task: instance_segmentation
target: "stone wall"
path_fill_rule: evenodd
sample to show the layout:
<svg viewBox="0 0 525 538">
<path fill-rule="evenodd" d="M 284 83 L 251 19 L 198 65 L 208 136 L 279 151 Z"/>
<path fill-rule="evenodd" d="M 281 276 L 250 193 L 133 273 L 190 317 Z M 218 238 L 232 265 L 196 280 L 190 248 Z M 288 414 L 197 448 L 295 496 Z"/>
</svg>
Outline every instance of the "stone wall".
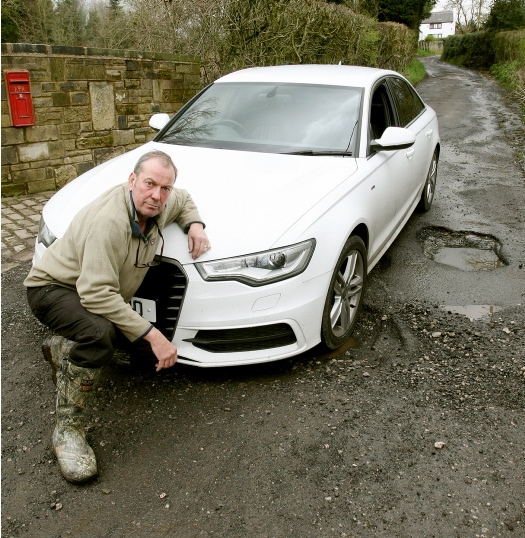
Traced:
<svg viewBox="0 0 525 538">
<path fill-rule="evenodd" d="M 4 78 L 2 75 L 1 113 L 2 173 L 2 196 L 28 194 L 58 189 L 82 173 L 103 162 L 151 140 L 156 133 L 148 125 L 149 117 L 156 112 L 165 112 L 171 115 L 200 90 L 200 63 L 197 57 L 127 51 L 44 45 L 12 44 L 2 43 L 2 70 L 29 70 L 36 125 L 28 127 L 12 127 Z"/>
</svg>

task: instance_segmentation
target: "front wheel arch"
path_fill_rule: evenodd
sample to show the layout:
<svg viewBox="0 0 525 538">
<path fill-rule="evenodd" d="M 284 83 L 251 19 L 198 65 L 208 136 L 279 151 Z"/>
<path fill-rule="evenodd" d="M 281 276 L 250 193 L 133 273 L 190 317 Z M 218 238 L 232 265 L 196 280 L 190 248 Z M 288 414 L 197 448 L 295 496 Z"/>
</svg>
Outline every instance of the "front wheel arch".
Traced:
<svg viewBox="0 0 525 538">
<path fill-rule="evenodd" d="M 345 244 L 337 261 L 328 289 L 323 312 L 321 328 L 321 339 L 324 345 L 330 349 L 337 349 L 350 337 L 355 327 L 362 304 L 367 281 L 367 274 L 368 268 L 366 247 L 362 239 L 352 234 Z"/>
</svg>

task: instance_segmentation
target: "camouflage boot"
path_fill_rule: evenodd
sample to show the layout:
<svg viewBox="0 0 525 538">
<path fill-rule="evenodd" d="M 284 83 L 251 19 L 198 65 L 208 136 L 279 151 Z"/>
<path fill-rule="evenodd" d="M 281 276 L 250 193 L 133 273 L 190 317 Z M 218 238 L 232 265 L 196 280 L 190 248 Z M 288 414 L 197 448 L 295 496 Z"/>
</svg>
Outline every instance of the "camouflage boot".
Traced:
<svg viewBox="0 0 525 538">
<path fill-rule="evenodd" d="M 75 343 L 74 341 L 68 340 L 61 336 L 55 335 L 45 339 L 42 345 L 42 350 L 45 358 L 49 363 L 52 369 L 52 378 L 55 385 L 57 384 L 57 372 L 61 367 L 63 359 L 67 359 L 69 356 L 69 352 Z"/>
<path fill-rule="evenodd" d="M 57 384 L 56 425 L 53 435 L 53 446 L 62 474 L 67 481 L 77 484 L 85 483 L 97 476 L 97 465 L 95 455 L 86 440 L 83 426 L 84 410 L 92 398 L 95 385 L 100 376 L 100 368 L 85 368 L 74 365 L 67 360 L 64 360 L 57 376 Z"/>
</svg>

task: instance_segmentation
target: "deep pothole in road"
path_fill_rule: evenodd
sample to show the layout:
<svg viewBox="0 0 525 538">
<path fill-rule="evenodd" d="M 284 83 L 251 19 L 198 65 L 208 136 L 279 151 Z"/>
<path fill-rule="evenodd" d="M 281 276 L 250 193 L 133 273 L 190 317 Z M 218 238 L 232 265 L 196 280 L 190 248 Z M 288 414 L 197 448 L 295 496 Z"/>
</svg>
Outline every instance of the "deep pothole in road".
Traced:
<svg viewBox="0 0 525 538">
<path fill-rule="evenodd" d="M 436 262 L 447 265 L 466 271 L 483 271 L 490 270 L 507 265 L 501 254 L 502 245 L 494 236 L 468 231 L 455 231 L 442 227 L 426 227 L 419 232 L 418 237 L 422 242 L 425 255 Z"/>
</svg>

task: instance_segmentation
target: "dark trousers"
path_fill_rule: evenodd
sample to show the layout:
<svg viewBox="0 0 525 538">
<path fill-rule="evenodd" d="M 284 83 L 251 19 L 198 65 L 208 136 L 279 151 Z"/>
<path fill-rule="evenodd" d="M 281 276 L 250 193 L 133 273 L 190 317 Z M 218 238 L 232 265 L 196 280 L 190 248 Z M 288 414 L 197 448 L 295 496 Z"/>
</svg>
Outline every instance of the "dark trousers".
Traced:
<svg viewBox="0 0 525 538">
<path fill-rule="evenodd" d="M 92 313 L 82 306 L 80 299 L 76 291 L 56 285 L 47 285 L 40 287 L 27 288 L 27 295 L 30 308 L 38 320 L 60 335 L 75 342 L 70 351 L 69 359 L 74 365 L 90 368 L 98 368 L 107 364 L 113 356 L 115 349 L 122 349 L 129 352 L 133 361 L 146 369 L 152 368 L 156 361 L 155 357 L 148 342 L 142 339 L 132 344 L 113 323 L 101 316 Z"/>
</svg>

